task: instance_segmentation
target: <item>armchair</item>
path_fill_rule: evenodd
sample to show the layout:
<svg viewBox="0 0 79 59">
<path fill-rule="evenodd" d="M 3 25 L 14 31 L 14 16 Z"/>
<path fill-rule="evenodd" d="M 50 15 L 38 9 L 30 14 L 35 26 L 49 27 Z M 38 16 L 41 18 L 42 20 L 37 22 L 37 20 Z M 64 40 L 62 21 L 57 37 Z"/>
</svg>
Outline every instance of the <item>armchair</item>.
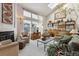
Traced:
<svg viewBox="0 0 79 59">
<path fill-rule="evenodd" d="M 26 43 L 29 43 L 29 37 L 28 33 L 24 32 L 22 32 L 20 36 L 19 45 L 19 49 L 23 49 L 25 47 Z"/>
<path fill-rule="evenodd" d="M 26 43 L 29 43 L 29 36 L 27 32 L 22 32 L 20 36 L 21 40 L 25 40 Z"/>
</svg>

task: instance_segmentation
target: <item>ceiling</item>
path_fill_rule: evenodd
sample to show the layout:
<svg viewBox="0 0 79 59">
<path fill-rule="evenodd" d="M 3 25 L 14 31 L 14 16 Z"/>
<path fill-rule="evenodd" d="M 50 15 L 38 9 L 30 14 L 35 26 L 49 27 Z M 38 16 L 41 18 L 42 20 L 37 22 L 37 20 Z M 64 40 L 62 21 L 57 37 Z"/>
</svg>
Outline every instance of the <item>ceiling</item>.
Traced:
<svg viewBox="0 0 79 59">
<path fill-rule="evenodd" d="M 50 3 L 19 3 L 19 5 L 23 7 L 25 9 L 34 13 L 38 14 L 39 15 L 46 16 L 53 12 L 60 7 L 64 5 L 64 3 L 58 4 L 55 8 L 51 9 L 48 7 L 48 4 Z M 55 3 L 52 4 L 55 5 Z"/>
<path fill-rule="evenodd" d="M 50 13 L 51 13 L 52 10 L 48 7 L 48 3 L 20 3 L 21 6 L 25 9 L 35 13 L 41 15 L 46 16 Z"/>
</svg>

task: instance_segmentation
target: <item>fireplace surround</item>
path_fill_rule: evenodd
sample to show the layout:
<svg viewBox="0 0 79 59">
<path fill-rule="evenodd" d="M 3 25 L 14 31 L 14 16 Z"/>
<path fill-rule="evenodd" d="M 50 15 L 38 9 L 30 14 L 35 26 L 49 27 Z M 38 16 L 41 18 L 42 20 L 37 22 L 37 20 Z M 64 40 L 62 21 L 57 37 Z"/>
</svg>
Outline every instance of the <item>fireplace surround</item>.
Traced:
<svg viewBox="0 0 79 59">
<path fill-rule="evenodd" d="M 7 40 L 7 39 L 11 39 L 13 43 L 14 41 L 14 31 L 4 31 L 0 32 L 0 41 Z"/>
</svg>

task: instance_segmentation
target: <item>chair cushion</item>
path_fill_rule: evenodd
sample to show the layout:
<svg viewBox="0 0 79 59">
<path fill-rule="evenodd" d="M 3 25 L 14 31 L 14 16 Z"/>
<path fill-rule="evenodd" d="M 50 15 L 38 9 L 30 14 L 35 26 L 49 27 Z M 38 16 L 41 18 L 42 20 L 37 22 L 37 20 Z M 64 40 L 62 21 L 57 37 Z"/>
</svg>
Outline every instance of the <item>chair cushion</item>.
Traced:
<svg viewBox="0 0 79 59">
<path fill-rule="evenodd" d="M 30 38 L 27 37 L 23 37 L 22 40 L 26 40 Z"/>
<path fill-rule="evenodd" d="M 77 37 L 78 39 L 79 37 L 79 35 L 73 35 L 73 38 Z"/>
<path fill-rule="evenodd" d="M 27 35 L 23 35 L 23 37 L 27 37 Z"/>
<path fill-rule="evenodd" d="M 73 35 L 73 36 L 72 40 L 67 44 L 72 48 L 72 50 L 76 51 L 79 50 L 79 35 Z"/>
<path fill-rule="evenodd" d="M 24 32 L 22 34 L 23 37 L 27 37 L 28 35 L 28 33 Z"/>
<path fill-rule="evenodd" d="M 69 46 L 72 42 L 79 43 L 79 35 L 74 35 L 72 39 L 69 43 Z"/>
<path fill-rule="evenodd" d="M 1 40 L 0 45 L 3 45 L 8 44 L 12 42 L 13 41 L 9 39 L 7 40 L 2 41 Z"/>
</svg>

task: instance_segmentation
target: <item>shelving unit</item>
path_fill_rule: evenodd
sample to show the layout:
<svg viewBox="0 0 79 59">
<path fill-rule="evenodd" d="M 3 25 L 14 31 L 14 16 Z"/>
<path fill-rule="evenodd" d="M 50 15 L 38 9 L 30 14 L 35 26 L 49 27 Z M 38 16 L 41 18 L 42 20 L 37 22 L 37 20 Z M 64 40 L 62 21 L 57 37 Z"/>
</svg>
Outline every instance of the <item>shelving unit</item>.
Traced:
<svg viewBox="0 0 79 59">
<path fill-rule="evenodd" d="M 62 31 L 68 31 L 69 32 L 73 29 L 75 29 L 75 25 L 76 23 L 71 17 L 71 20 L 66 18 L 67 14 L 66 16 L 66 10 L 61 11 L 54 14 L 56 15 L 54 17 L 56 18 L 54 18 L 56 21 L 53 26 L 55 30 L 56 29 Z"/>
<path fill-rule="evenodd" d="M 75 29 L 75 23 L 76 25 L 75 21 L 71 20 L 73 21 L 69 21 L 63 22 L 65 21 L 57 23 L 59 25 L 56 26 L 58 30 L 68 31 L 72 31 L 70 30 Z"/>
<path fill-rule="evenodd" d="M 58 29 L 61 30 L 65 30 L 65 22 L 60 22 L 58 25 Z"/>
<path fill-rule="evenodd" d="M 75 21 L 66 21 L 65 23 L 66 31 L 72 31 L 70 30 L 75 29 Z"/>
<path fill-rule="evenodd" d="M 64 19 L 66 19 L 66 10 L 62 9 L 61 11 L 55 13 L 55 20 L 57 20 L 58 27 L 57 25 L 58 28 L 57 29 L 61 31 L 64 30 L 65 30 L 66 26 L 65 28 L 65 24 Z"/>
</svg>

